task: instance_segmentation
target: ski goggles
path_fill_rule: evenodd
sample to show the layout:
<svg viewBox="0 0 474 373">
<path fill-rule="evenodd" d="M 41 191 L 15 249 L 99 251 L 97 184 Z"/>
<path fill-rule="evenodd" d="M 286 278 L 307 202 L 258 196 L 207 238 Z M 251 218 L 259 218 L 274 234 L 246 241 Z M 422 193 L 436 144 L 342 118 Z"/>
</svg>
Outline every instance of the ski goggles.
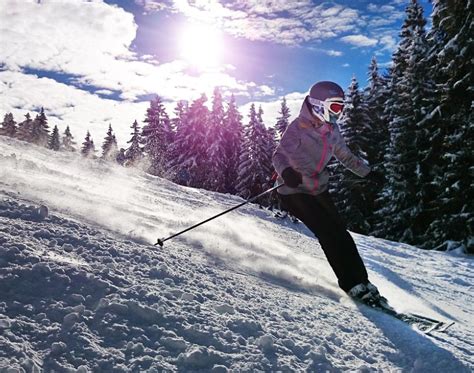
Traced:
<svg viewBox="0 0 474 373">
<path fill-rule="evenodd" d="M 344 107 L 343 99 L 339 97 L 329 98 L 323 101 L 311 97 L 307 97 L 309 102 L 315 112 L 320 112 L 326 110 L 335 115 L 340 115 Z"/>
</svg>

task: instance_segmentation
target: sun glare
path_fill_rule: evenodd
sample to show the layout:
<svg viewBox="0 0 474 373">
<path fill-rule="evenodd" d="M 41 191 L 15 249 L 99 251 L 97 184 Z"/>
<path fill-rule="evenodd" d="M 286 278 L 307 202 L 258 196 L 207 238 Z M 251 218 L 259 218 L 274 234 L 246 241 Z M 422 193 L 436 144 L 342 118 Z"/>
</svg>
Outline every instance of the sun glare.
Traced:
<svg viewBox="0 0 474 373">
<path fill-rule="evenodd" d="M 181 37 L 180 49 L 182 57 L 185 59 L 195 67 L 203 68 L 216 67 L 220 62 L 222 46 L 219 30 L 209 25 L 201 24 L 192 24 L 186 28 Z"/>
</svg>

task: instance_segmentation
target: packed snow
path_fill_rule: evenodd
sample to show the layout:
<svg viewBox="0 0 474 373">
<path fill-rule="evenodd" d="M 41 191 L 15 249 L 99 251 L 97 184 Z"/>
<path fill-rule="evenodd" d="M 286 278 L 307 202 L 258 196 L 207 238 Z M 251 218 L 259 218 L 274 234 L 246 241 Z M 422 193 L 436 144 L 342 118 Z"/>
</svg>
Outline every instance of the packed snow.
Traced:
<svg viewBox="0 0 474 373">
<path fill-rule="evenodd" d="M 468 372 L 474 370 L 474 326 L 473 258 L 468 256 L 421 250 L 407 245 L 354 234 L 354 238 L 367 265 L 371 279 L 398 310 L 409 311 L 456 323 L 444 333 L 424 334 L 389 316 L 352 302 L 340 289 L 317 241 L 302 224 L 274 218 L 271 212 L 256 205 L 248 205 L 165 243 L 163 248 L 153 245 L 156 241 L 242 202 L 241 198 L 179 186 L 165 180 L 98 160 L 86 160 L 75 154 L 53 152 L 11 139 L 0 138 L 0 372 L 72 372 L 191 371 L 222 372 L 284 371 L 335 372 L 343 371 Z"/>
</svg>

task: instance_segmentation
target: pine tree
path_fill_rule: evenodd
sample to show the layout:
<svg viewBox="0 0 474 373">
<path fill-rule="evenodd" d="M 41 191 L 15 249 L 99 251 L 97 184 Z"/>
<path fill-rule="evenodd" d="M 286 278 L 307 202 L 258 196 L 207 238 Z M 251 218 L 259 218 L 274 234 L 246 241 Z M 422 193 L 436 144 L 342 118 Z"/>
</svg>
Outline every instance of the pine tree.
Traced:
<svg viewBox="0 0 474 373">
<path fill-rule="evenodd" d="M 208 172 L 208 178 L 206 182 L 206 188 L 213 191 L 226 192 L 225 177 L 226 162 L 225 141 L 224 112 L 222 96 L 217 86 L 214 90 L 212 105 L 212 109 L 209 118 L 209 124 L 207 128 L 207 133 L 206 137 L 208 142 L 207 148 Z"/>
<path fill-rule="evenodd" d="M 279 112 L 280 116 L 279 118 L 278 116 L 277 122 L 275 126 L 276 130 L 281 138 L 281 137 L 285 131 L 289 124 L 290 112 L 286 102 L 286 98 L 284 97 L 281 104 L 281 108 Z"/>
<path fill-rule="evenodd" d="M 142 142 L 140 132 L 139 126 L 136 120 L 135 120 L 131 127 L 132 128 L 131 139 L 127 142 L 131 145 L 126 149 L 125 154 L 126 159 L 125 166 L 133 166 L 137 165 L 139 161 L 143 160 L 143 152 L 140 146 L 141 142 Z"/>
<path fill-rule="evenodd" d="M 50 135 L 49 132 L 49 127 L 47 123 L 47 119 L 43 108 L 41 108 L 40 114 L 38 114 L 32 124 L 31 129 L 31 142 L 39 146 L 47 146 Z"/>
<path fill-rule="evenodd" d="M 236 190 L 238 194 L 247 199 L 254 194 L 255 184 L 253 169 L 254 166 L 252 156 L 253 151 L 252 147 L 252 127 L 256 125 L 257 120 L 256 115 L 255 106 L 253 103 L 250 108 L 250 123 L 244 127 L 244 132 L 241 155 L 239 159 L 238 176 L 238 182 L 236 186 Z"/>
<path fill-rule="evenodd" d="M 160 97 L 156 96 L 150 103 L 144 122 L 146 123 L 142 131 L 142 137 L 143 151 L 150 161 L 150 167 L 148 172 L 154 175 L 164 176 L 166 171 L 166 167 L 171 149 L 171 145 L 173 141 L 174 134 L 172 130 L 171 123 L 162 102 Z"/>
<path fill-rule="evenodd" d="M 74 139 L 71 133 L 69 126 L 67 126 L 62 139 L 62 146 L 64 150 L 70 152 L 74 152 L 76 151 L 75 147 L 76 143 L 72 140 Z"/>
<path fill-rule="evenodd" d="M 269 171 L 267 179 L 263 189 L 267 189 L 272 187 L 273 183 L 272 179 L 276 172 L 273 166 L 272 159 L 274 151 L 275 152 L 277 145 L 277 131 L 275 127 L 271 127 L 266 130 L 265 149 L 265 155 L 266 157 L 265 162 L 268 166 L 268 171 Z M 271 205 L 273 200 L 275 199 L 275 194 L 271 194 L 264 197 L 264 205 Z"/>
<path fill-rule="evenodd" d="M 262 110 L 260 106 L 258 115 L 255 109 L 255 105 L 253 103 L 250 108 L 249 123 L 245 128 L 244 138 L 240 160 L 238 175 L 239 182 L 236 188 L 239 195 L 246 198 L 259 194 L 267 184 L 268 180 L 271 176 L 271 164 L 268 163 L 268 156 L 266 146 L 268 146 L 268 135 L 262 120 Z"/>
<path fill-rule="evenodd" d="M 259 124 L 257 128 L 258 133 L 256 137 L 260 140 L 256 142 L 255 157 L 260 164 L 262 175 L 262 189 L 266 186 L 269 180 L 271 179 L 274 168 L 273 167 L 272 160 L 273 152 L 276 148 L 275 133 L 273 129 L 267 129 L 264 123 L 263 118 L 263 110 L 261 106 L 259 106 L 259 111 L 257 115 L 258 123 Z"/>
<path fill-rule="evenodd" d="M 234 95 L 232 95 L 228 104 L 228 106 L 224 116 L 224 132 L 225 164 L 224 171 L 225 169 L 225 191 L 234 194 L 236 193 L 236 186 L 238 182 L 238 173 L 239 161 L 242 145 L 243 133 L 244 131 L 242 123 L 242 117 L 237 108 Z"/>
<path fill-rule="evenodd" d="M 171 126 L 173 130 L 174 133 L 176 133 L 178 129 L 181 125 L 185 119 L 186 114 L 188 110 L 188 102 L 184 100 L 179 100 L 174 110 L 174 117 L 171 121 Z"/>
<path fill-rule="evenodd" d="M 8 113 L 6 114 L 5 114 L 3 122 L 0 124 L 2 125 L 0 129 L 0 135 L 5 136 L 11 137 L 15 137 L 17 133 L 17 127 L 12 113 Z"/>
<path fill-rule="evenodd" d="M 189 110 L 188 102 L 184 100 L 179 100 L 174 110 L 174 116 L 171 120 L 172 126 L 175 134 L 173 143 L 170 145 L 170 149 L 168 152 L 168 161 L 167 166 L 169 178 L 175 182 L 182 185 L 187 185 L 189 181 L 189 174 L 186 169 L 181 169 L 178 160 L 180 157 L 182 141 L 182 134 L 184 134 L 187 122 L 187 114 Z"/>
<path fill-rule="evenodd" d="M 340 122 L 341 131 L 346 143 L 353 154 L 362 159 L 367 163 L 371 162 L 368 152 L 372 143 L 371 137 L 373 130 L 370 125 L 367 106 L 363 95 L 359 89 L 358 81 L 353 77 L 346 97 L 344 110 Z M 370 220 L 373 214 L 374 207 L 373 204 L 374 196 L 370 187 L 356 179 L 353 173 L 339 165 L 337 169 L 339 181 L 337 197 L 338 205 L 344 210 L 344 214 L 347 218 L 349 228 L 357 232 L 367 234 L 371 228 Z"/>
<path fill-rule="evenodd" d="M 115 160 L 118 152 L 118 147 L 115 135 L 113 134 L 113 130 L 111 126 L 111 124 L 109 124 L 109 126 L 106 137 L 104 139 L 102 146 L 102 158 L 109 161 Z"/>
<path fill-rule="evenodd" d="M 413 242 L 417 229 L 414 217 L 419 213 L 416 205 L 418 184 L 417 171 L 418 173 L 420 154 L 416 147 L 417 127 L 417 115 L 412 100 L 412 91 L 416 85 L 424 84 L 424 78 L 420 81 L 414 81 L 414 75 L 410 69 L 410 60 L 421 58 L 413 55 L 418 50 L 414 47 L 418 37 L 423 34 L 426 21 L 423 17 L 422 7 L 418 4 L 416 0 L 412 0 L 406 9 L 406 15 L 400 35 L 401 39 L 397 49 L 393 56 L 393 63 L 390 73 L 391 77 L 389 95 L 386 105 L 386 112 L 391 141 L 386 157 L 386 163 L 388 179 L 387 185 L 382 192 L 382 202 L 384 206 L 378 212 L 381 221 L 387 222 L 383 227 L 384 235 L 389 238 L 406 242 Z"/>
<path fill-rule="evenodd" d="M 203 95 L 193 102 L 182 121 L 181 125 L 177 129 L 175 140 L 173 147 L 173 157 L 171 165 L 176 176 L 176 181 L 185 185 L 202 188 L 205 186 L 207 178 L 207 141 L 206 137 L 209 118 L 209 111 L 205 105 L 207 98 Z"/>
<path fill-rule="evenodd" d="M 95 153 L 95 146 L 92 138 L 89 131 L 88 130 L 86 135 L 85 140 L 82 144 L 81 153 L 84 157 L 89 158 L 90 158 L 94 157 Z"/>
<path fill-rule="evenodd" d="M 440 176 L 432 183 L 440 185 L 437 189 L 439 209 L 438 216 L 432 223 L 429 229 L 429 233 L 437 246 L 448 248 L 448 241 L 455 241 L 464 245 L 468 252 L 474 253 L 473 231 L 474 227 L 474 191 L 472 187 L 472 167 L 474 163 L 472 150 L 474 147 L 472 97 L 474 85 L 472 57 L 474 53 L 472 0 L 460 1 L 434 0 L 432 17 L 433 23 L 430 39 L 433 46 L 430 57 L 432 69 L 439 93 L 437 97 L 439 104 L 431 113 L 433 118 L 438 122 L 442 138 L 441 146 L 433 151 L 442 154 L 441 169 L 436 173 Z"/>
<path fill-rule="evenodd" d="M 52 150 L 57 151 L 60 149 L 60 144 L 59 131 L 57 125 L 55 125 L 53 129 L 53 131 L 49 139 L 48 144 L 48 148 Z"/>
<path fill-rule="evenodd" d="M 384 113 L 384 109 L 388 94 L 388 79 L 380 74 L 376 58 L 373 57 L 369 68 L 368 77 L 368 85 L 365 91 L 365 99 L 367 107 L 367 115 L 373 131 L 371 136 L 372 140 L 372 146 L 367 150 L 370 154 L 369 158 L 374 162 L 371 165 L 372 169 L 379 171 L 381 173 L 385 173 L 385 169 L 383 164 L 384 160 L 384 155 L 389 145 L 390 139 L 390 135 L 387 124 L 387 119 Z"/>
<path fill-rule="evenodd" d="M 364 95 L 367 106 L 367 113 L 369 122 L 372 129 L 370 146 L 366 149 L 370 166 L 372 170 L 386 176 L 387 172 L 384 160 L 384 156 L 388 151 L 390 140 L 390 134 L 388 128 L 388 119 L 384 112 L 384 108 L 388 97 L 388 78 L 384 76 L 380 75 L 377 60 L 373 57 L 370 64 L 368 74 L 368 85 L 364 91 Z M 376 213 L 381 207 L 380 202 L 378 198 L 385 185 L 378 185 L 375 183 L 367 183 L 365 184 L 367 198 L 370 202 L 370 211 L 374 212 L 371 216 L 367 217 L 370 227 L 370 234 L 375 231 L 380 217 L 377 217 Z"/>
<path fill-rule="evenodd" d="M 32 141 L 32 129 L 33 121 L 29 113 L 28 112 L 25 116 L 25 120 L 19 124 L 17 133 L 17 137 L 18 139 L 23 141 L 30 142 Z"/>
<path fill-rule="evenodd" d="M 433 241 L 428 229 L 435 216 L 439 214 L 439 196 L 438 191 L 433 182 L 440 173 L 441 165 L 441 155 L 439 150 L 442 146 L 443 140 L 442 131 L 437 120 L 430 115 L 436 106 L 436 86 L 431 74 L 432 67 L 429 57 L 429 46 L 424 28 L 423 10 L 421 6 L 417 6 L 418 18 L 422 20 L 422 25 L 415 30 L 406 72 L 407 81 L 412 82 L 410 93 L 412 106 L 411 120 L 415 125 L 415 147 L 417 151 L 417 159 L 415 179 L 416 192 L 415 201 L 411 214 L 414 224 L 412 229 L 413 235 L 408 242 L 417 246 L 428 248 L 433 247 Z"/>
</svg>

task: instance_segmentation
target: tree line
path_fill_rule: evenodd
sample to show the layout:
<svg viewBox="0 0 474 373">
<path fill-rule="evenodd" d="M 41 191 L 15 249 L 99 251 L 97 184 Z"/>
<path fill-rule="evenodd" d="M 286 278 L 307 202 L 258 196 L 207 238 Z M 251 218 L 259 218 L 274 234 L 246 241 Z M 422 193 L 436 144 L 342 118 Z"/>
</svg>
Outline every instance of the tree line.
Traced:
<svg viewBox="0 0 474 373">
<path fill-rule="evenodd" d="M 284 98 L 281 103 L 281 110 L 276 127 L 267 127 L 263 120 L 263 111 L 261 107 L 257 110 L 254 104 L 250 106 L 248 123 L 244 124 L 242 116 L 239 112 L 234 96 L 225 104 L 220 88 L 215 87 L 210 110 L 206 104 L 208 99 L 204 94 L 193 102 L 179 101 L 174 110 L 174 116 L 170 118 L 159 95 L 151 100 L 141 127 L 136 119 L 131 126 L 130 138 L 125 148 L 118 148 L 116 136 L 110 123 L 102 145 L 101 154 L 97 156 L 97 150 L 89 130 L 79 150 L 68 125 L 62 137 L 56 125 L 51 132 L 43 107 L 33 120 L 30 113 L 26 113 L 24 121 L 17 123 L 11 113 L 6 114 L 0 128 L 0 135 L 12 137 L 56 151 L 79 151 L 85 158 L 99 158 L 109 161 L 115 161 L 127 167 L 141 167 L 151 174 L 166 178 L 182 185 L 226 193 L 237 194 L 245 198 L 258 194 L 268 186 L 273 172 L 271 157 L 277 143 L 277 136 L 282 134 L 288 125 L 290 113 Z"/>
<path fill-rule="evenodd" d="M 383 183 L 375 184 L 359 179 L 335 162 L 330 167 L 333 172 L 331 187 L 336 203 L 353 231 L 440 250 L 461 246 L 473 253 L 473 146 L 471 97 L 474 89 L 472 74 L 472 13 L 464 2 L 437 1 L 433 3 L 432 28 L 427 32 L 423 10 L 416 0 L 411 0 L 407 8 L 398 46 L 392 56 L 392 66 L 381 73 L 374 57 L 368 69 L 368 85 L 360 90 L 358 81 L 354 77 L 347 91 L 345 107 L 340 122 L 341 131 L 350 149 L 386 177 Z M 266 126 L 262 120 L 263 111 L 252 103 L 244 125 L 233 96 L 225 104 L 220 90 L 215 88 L 209 110 L 205 94 L 192 102 L 180 101 L 175 108 L 173 118 L 169 117 L 158 95 L 151 101 L 141 128 L 134 120 L 127 148 L 118 149 L 116 139 L 110 124 L 103 143 L 101 158 L 118 162 L 123 165 L 144 167 L 151 174 L 163 177 L 183 185 L 239 195 L 245 198 L 258 194 L 269 187 L 273 171 L 271 157 L 279 139 L 289 123 L 290 112 L 283 97 L 277 121 L 273 126 Z M 10 113 L 5 116 L 0 133 L 57 150 L 73 151 L 76 147 L 68 126 L 61 139 L 57 127 L 49 134 L 45 113 L 42 109 L 33 121 L 28 113 L 18 127 Z M 85 157 L 95 156 L 95 147 L 89 131 L 80 150 Z"/>
</svg>

